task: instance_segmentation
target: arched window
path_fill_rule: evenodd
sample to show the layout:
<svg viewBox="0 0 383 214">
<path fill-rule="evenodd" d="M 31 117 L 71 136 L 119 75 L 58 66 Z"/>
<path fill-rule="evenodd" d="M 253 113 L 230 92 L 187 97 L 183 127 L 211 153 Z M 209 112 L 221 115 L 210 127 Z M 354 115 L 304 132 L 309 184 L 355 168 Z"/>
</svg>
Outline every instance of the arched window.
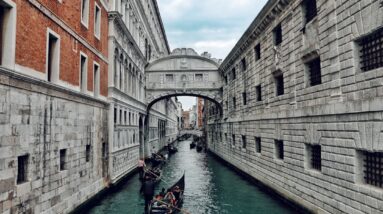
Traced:
<svg viewBox="0 0 383 214">
<path fill-rule="evenodd" d="M 114 83 L 115 87 L 117 85 L 118 77 L 117 69 L 118 63 L 118 57 L 119 53 L 117 48 L 115 49 L 114 58 Z"/>
<path fill-rule="evenodd" d="M 119 69 L 119 76 L 120 74 L 119 79 L 119 89 L 121 90 L 123 87 L 123 56 L 124 55 L 120 54 Z"/>
</svg>

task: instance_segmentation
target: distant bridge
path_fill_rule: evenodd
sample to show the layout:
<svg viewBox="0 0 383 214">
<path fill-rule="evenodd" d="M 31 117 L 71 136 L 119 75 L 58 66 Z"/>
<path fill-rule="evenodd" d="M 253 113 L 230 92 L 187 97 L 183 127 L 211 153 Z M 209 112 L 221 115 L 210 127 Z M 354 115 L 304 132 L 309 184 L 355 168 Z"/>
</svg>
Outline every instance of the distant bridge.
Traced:
<svg viewBox="0 0 383 214">
<path fill-rule="evenodd" d="M 194 135 L 200 137 L 204 134 L 203 133 L 201 130 L 181 130 L 179 134 L 180 134 L 180 136 L 187 134 Z"/>
</svg>

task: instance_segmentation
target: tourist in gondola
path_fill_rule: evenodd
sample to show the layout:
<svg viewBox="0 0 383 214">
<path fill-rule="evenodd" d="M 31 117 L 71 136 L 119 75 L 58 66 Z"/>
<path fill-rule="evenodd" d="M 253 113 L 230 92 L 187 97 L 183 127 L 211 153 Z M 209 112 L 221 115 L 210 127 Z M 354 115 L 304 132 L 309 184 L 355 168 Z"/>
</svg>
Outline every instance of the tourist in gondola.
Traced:
<svg viewBox="0 0 383 214">
<path fill-rule="evenodd" d="M 167 202 L 173 205 L 175 205 L 176 199 L 171 189 L 168 189 L 166 194 L 164 198 L 165 202 Z"/>
<path fill-rule="evenodd" d="M 178 201 L 180 197 L 181 191 L 179 187 L 180 186 L 175 186 L 173 191 L 173 195 L 175 196 L 176 201 Z"/>
<path fill-rule="evenodd" d="M 153 198 L 155 189 L 155 184 L 149 176 L 145 176 L 145 180 L 141 189 L 142 193 L 144 194 L 145 202 L 145 213 L 147 213 L 149 204 L 150 204 Z"/>
</svg>

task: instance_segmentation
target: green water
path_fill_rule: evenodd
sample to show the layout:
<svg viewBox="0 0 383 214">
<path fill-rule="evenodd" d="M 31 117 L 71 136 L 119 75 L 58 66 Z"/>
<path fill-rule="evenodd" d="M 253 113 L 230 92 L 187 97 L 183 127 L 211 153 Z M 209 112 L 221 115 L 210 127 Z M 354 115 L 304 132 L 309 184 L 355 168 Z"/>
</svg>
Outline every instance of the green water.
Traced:
<svg viewBox="0 0 383 214">
<path fill-rule="evenodd" d="M 195 149 L 190 150 L 189 145 L 190 141 L 179 142 L 178 148 L 179 152 L 169 158 L 168 163 L 164 166 L 163 171 L 166 182 L 161 182 L 157 188 L 168 187 L 167 183 L 171 184 L 178 180 L 185 170 L 185 195 L 183 209 L 187 210 L 190 214 L 251 214 L 282 214 L 297 213 L 289 207 L 269 195 L 250 183 L 215 159 L 204 153 L 197 153 Z M 93 214 L 112 214 L 116 213 L 137 214 L 142 214 L 144 209 L 144 199 L 139 194 L 140 184 L 137 174 L 125 184 L 120 187 L 119 191 L 107 196 L 87 212 Z"/>
</svg>

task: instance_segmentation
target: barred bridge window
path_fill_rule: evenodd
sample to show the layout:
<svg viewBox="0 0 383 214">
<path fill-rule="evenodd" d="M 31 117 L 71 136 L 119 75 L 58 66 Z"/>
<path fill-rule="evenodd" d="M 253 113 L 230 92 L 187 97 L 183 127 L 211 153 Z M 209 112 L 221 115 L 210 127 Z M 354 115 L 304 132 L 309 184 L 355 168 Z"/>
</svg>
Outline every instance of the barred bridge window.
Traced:
<svg viewBox="0 0 383 214">
<path fill-rule="evenodd" d="M 318 85 L 322 83 L 321 76 L 321 65 L 320 58 L 318 57 L 311 61 L 306 64 L 308 71 L 309 81 L 309 85 L 312 86 Z"/>
<path fill-rule="evenodd" d="M 360 47 L 360 56 L 361 70 L 363 71 L 367 71 L 375 69 L 381 67 L 383 67 L 383 28 L 381 28 L 364 37 L 357 41 Z"/>
<path fill-rule="evenodd" d="M 275 140 L 275 155 L 277 159 L 283 160 L 284 158 L 284 145 L 283 140 Z"/>
<path fill-rule="evenodd" d="M 18 165 L 17 184 L 19 184 L 23 183 L 27 181 L 27 177 L 28 161 L 28 155 L 24 155 L 22 156 L 18 156 Z"/>
<path fill-rule="evenodd" d="M 303 1 L 304 10 L 305 14 L 306 23 L 310 22 L 313 19 L 317 16 L 317 7 L 316 0 L 307 0 Z"/>
<path fill-rule="evenodd" d="M 321 146 L 319 145 L 312 145 L 311 148 L 311 168 L 317 170 L 321 171 Z"/>
<path fill-rule="evenodd" d="M 363 164 L 364 180 L 366 184 L 368 184 L 379 187 L 383 187 L 383 152 L 364 152 L 363 155 Z"/>
</svg>

